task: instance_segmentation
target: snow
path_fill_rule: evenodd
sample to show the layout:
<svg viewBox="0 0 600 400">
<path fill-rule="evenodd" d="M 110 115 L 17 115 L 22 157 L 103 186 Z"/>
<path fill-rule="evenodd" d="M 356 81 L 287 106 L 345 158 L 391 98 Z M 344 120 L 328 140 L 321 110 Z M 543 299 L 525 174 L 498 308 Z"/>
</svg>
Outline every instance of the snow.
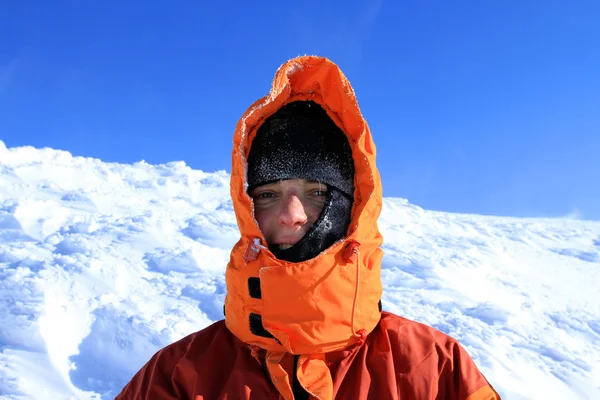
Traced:
<svg viewBox="0 0 600 400">
<path fill-rule="evenodd" d="M 154 352 L 164 346 L 221 318 L 225 291 L 224 272 L 231 248 L 239 236 L 229 194 L 229 176 L 224 172 L 207 173 L 189 168 L 183 161 L 154 166 L 144 162 L 126 165 L 73 156 L 63 151 L 26 147 L 8 148 L 0 140 L 0 399 L 111 399 Z M 600 399 L 600 222 L 563 219 L 525 219 L 452 214 L 424 210 L 402 199 L 386 198 L 379 225 L 385 239 L 382 269 L 384 309 L 432 326 L 460 340 L 492 384 L 507 399 Z"/>
</svg>

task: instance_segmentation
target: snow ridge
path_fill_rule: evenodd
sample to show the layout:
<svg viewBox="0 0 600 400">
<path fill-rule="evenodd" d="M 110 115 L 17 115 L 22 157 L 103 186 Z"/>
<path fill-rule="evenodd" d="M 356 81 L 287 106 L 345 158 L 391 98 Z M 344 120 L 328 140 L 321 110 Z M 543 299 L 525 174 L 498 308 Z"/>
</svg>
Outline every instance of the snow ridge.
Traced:
<svg viewBox="0 0 600 400">
<path fill-rule="evenodd" d="M 156 350 L 221 318 L 225 293 L 224 272 L 231 248 L 239 236 L 229 194 L 229 177 L 225 172 L 207 173 L 191 169 L 181 161 L 162 165 L 105 163 L 99 160 L 72 156 L 69 152 L 28 147 L 8 148 L 0 140 L 0 399 L 111 399 Z M 600 281 L 600 222 L 559 219 L 523 219 L 451 214 L 424 210 L 401 199 L 385 198 L 380 227 L 385 239 L 382 276 L 385 309 L 432 326 L 457 338 L 474 358 L 490 382 L 506 399 L 600 399 L 600 302 L 597 286 Z"/>
</svg>

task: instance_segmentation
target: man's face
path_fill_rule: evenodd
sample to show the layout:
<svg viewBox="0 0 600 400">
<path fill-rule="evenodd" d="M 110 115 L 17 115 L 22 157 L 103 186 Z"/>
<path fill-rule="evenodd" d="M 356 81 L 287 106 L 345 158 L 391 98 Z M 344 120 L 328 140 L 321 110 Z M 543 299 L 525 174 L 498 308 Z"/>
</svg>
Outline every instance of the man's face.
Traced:
<svg viewBox="0 0 600 400">
<path fill-rule="evenodd" d="M 327 186 L 322 183 L 300 179 L 288 179 L 256 187 L 251 193 L 254 203 L 255 217 L 262 232 L 269 246 L 278 246 L 282 250 L 291 247 L 301 239 L 319 217 L 324 206 L 327 196 Z"/>
</svg>

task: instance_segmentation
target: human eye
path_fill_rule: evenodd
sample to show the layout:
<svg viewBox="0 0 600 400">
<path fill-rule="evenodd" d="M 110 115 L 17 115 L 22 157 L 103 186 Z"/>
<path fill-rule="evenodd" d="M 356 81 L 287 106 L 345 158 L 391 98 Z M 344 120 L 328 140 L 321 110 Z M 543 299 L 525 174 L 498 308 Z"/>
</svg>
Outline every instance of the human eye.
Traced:
<svg viewBox="0 0 600 400">
<path fill-rule="evenodd" d="M 309 194 L 312 196 L 319 198 L 326 197 L 328 192 L 327 187 L 328 186 L 321 184 L 319 184 L 309 188 Z"/>
<path fill-rule="evenodd" d="M 264 205 L 269 204 L 274 201 L 277 197 L 277 195 L 275 192 L 268 190 L 264 190 L 254 193 L 253 193 L 252 197 L 256 205 Z"/>
<path fill-rule="evenodd" d="M 271 192 L 263 192 L 254 196 L 255 198 L 262 199 L 266 199 L 271 198 L 275 196 L 275 194 Z"/>
</svg>

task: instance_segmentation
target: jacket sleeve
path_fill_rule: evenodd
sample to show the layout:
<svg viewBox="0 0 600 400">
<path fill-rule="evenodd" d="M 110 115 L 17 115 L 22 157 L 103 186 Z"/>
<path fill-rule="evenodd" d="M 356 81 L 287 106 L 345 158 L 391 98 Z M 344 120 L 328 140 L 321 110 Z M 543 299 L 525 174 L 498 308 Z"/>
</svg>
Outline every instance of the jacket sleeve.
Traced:
<svg viewBox="0 0 600 400">
<path fill-rule="evenodd" d="M 492 385 L 487 384 L 476 391 L 469 396 L 466 400 L 501 400 L 499 394 L 490 386 Z"/>
<path fill-rule="evenodd" d="M 457 397 L 451 396 L 460 400 L 501 400 L 500 396 L 493 388 L 477 367 L 471 357 L 461 345 L 453 339 L 450 344 L 451 352 L 451 358 L 447 361 L 440 378 L 440 389 L 444 388 L 449 393 L 457 394 Z"/>
</svg>

